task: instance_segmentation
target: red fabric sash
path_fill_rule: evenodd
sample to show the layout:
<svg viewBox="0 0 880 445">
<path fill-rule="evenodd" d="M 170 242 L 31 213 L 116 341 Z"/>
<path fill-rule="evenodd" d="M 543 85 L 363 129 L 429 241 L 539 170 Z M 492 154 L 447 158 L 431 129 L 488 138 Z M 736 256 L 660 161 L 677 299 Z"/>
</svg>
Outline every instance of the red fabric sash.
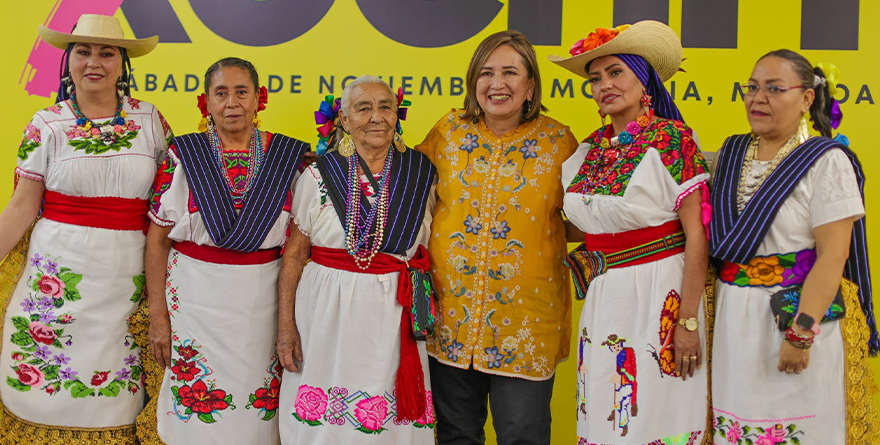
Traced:
<svg viewBox="0 0 880 445">
<path fill-rule="evenodd" d="M 123 231 L 144 231 L 148 226 L 149 220 L 147 219 L 148 201 L 143 199 L 131 199 L 115 197 L 78 197 L 66 195 L 46 189 L 43 196 L 44 201 L 42 212 L 43 217 L 60 223 Z"/>
<path fill-rule="evenodd" d="M 401 261 L 394 257 L 383 253 L 377 253 L 370 266 L 365 270 L 359 268 L 350 254 L 345 249 L 334 249 L 315 246 L 311 247 L 311 261 L 326 267 L 358 273 L 376 274 L 399 273 L 397 296 L 398 303 L 404 308 L 402 312 L 400 326 L 401 345 L 400 350 L 400 360 L 395 385 L 397 396 L 397 421 L 404 420 L 415 421 L 426 412 L 426 398 L 423 372 L 415 339 L 412 332 L 412 315 L 411 311 L 413 288 L 408 276 L 407 267 L 426 271 L 430 269 L 430 262 L 425 247 L 420 245 L 414 257 L 407 262 Z"/>
<path fill-rule="evenodd" d="M 658 226 L 617 233 L 592 235 L 593 234 L 585 234 L 585 245 L 588 251 L 600 251 L 606 255 L 610 255 L 656 241 L 683 230 L 680 220 L 674 220 Z M 685 251 L 685 246 L 680 246 L 640 258 L 630 260 L 616 267 L 626 267 L 653 262 Z M 611 269 L 615 266 L 607 266 Z"/>
<path fill-rule="evenodd" d="M 187 241 L 185 242 L 175 242 L 173 246 L 176 250 L 192 258 L 203 261 L 217 264 L 238 265 L 248 265 L 265 264 L 276 260 L 280 258 L 281 248 L 266 249 L 253 252 L 244 252 L 226 249 L 213 246 L 206 246 Z"/>
</svg>

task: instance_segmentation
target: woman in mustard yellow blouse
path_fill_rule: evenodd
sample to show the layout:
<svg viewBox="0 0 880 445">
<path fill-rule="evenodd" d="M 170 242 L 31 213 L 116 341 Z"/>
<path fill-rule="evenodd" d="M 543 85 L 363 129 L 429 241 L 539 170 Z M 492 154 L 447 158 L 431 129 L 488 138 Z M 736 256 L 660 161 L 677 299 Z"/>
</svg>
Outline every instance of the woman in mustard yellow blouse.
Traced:
<svg viewBox="0 0 880 445">
<path fill-rule="evenodd" d="M 542 114 L 540 77 L 533 48 L 525 37 L 517 31 L 503 31 L 488 37 L 477 47 L 468 69 L 464 109 L 454 109 L 442 117 L 416 149 L 427 155 L 438 169 L 439 183 L 429 251 L 439 303 L 435 335 L 427 341 L 440 444 L 481 443 L 487 412 L 487 400 L 491 400 L 494 425 L 499 444 L 517 443 L 550 444 L 550 402 L 556 365 L 569 356 L 571 305 L 567 273 L 561 261 L 566 253 L 566 230 L 561 213 L 563 192 L 559 179 L 562 163 L 579 145 L 568 127 Z"/>
</svg>

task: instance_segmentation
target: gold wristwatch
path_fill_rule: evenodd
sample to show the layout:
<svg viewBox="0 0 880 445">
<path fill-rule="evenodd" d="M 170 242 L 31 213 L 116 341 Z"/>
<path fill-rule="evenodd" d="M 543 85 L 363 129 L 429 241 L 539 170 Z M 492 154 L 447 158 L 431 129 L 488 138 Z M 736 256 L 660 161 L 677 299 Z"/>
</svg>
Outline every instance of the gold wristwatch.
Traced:
<svg viewBox="0 0 880 445">
<path fill-rule="evenodd" d="M 682 326 L 689 331 L 692 332 L 697 330 L 699 326 L 699 323 L 696 317 L 690 317 L 692 318 L 680 319 L 678 320 L 678 324 Z"/>
</svg>

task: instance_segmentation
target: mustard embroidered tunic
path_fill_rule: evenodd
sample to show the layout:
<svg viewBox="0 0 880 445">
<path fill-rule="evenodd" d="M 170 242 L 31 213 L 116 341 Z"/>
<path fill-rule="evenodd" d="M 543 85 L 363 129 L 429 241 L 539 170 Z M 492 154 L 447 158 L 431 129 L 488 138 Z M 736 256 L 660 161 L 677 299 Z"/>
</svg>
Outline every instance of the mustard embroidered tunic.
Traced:
<svg viewBox="0 0 880 445">
<path fill-rule="evenodd" d="M 567 271 L 561 262 L 566 251 L 565 231 L 561 214 L 563 191 L 560 181 L 561 163 L 577 149 L 577 142 L 567 126 L 543 115 L 498 138 L 480 119 L 465 121 L 459 117 L 464 111 L 453 109 L 437 123 L 417 149 L 427 155 L 437 168 L 439 177 L 438 194 L 428 249 L 439 302 L 435 334 L 428 341 L 428 353 L 444 364 L 499 375 L 539 381 L 552 378 L 557 364 L 568 357 L 571 325 L 571 302 Z"/>
</svg>

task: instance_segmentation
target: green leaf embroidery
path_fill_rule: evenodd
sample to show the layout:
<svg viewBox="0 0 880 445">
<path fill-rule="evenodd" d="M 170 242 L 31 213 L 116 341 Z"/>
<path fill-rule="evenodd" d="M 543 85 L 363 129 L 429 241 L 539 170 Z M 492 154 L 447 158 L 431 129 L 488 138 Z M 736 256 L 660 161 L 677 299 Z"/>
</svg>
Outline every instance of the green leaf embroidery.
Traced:
<svg viewBox="0 0 880 445">
<path fill-rule="evenodd" d="M 270 411 L 266 411 L 266 412 L 262 419 L 263 421 L 267 421 L 271 420 L 276 416 L 277 410 L 272 410 Z"/>
<path fill-rule="evenodd" d="M 99 395 L 110 397 L 117 397 L 120 392 L 119 381 L 113 381 L 109 386 L 99 389 Z"/>
<path fill-rule="evenodd" d="M 18 380 L 11 377 L 7 377 L 7 384 L 11 387 L 21 392 L 27 392 L 31 390 L 31 386 L 26 385 L 22 383 Z"/>
<path fill-rule="evenodd" d="M 46 380 L 53 380 L 57 378 L 58 378 L 59 370 L 60 366 L 58 365 L 50 365 L 44 369 L 45 377 Z"/>
<path fill-rule="evenodd" d="M 257 399 L 256 394 L 251 394 L 249 398 L 249 405 L 252 405 Z"/>
<path fill-rule="evenodd" d="M 12 316 L 12 322 L 14 326 L 17 330 L 24 331 L 29 331 L 29 327 L 30 319 L 20 316 Z"/>
<path fill-rule="evenodd" d="M 39 314 L 31 314 L 30 317 L 30 321 L 38 321 L 40 318 Z M 27 329 L 28 328 L 24 329 L 27 330 Z"/>
<path fill-rule="evenodd" d="M 212 415 L 208 413 L 200 413 L 198 416 L 199 419 L 205 423 L 209 423 L 208 424 L 216 422 Z"/>
<path fill-rule="evenodd" d="M 21 346 L 27 346 L 33 344 L 33 339 L 29 332 L 22 331 L 18 331 L 13 333 L 11 337 L 11 342 L 16 345 Z"/>
<path fill-rule="evenodd" d="M 92 396 L 95 394 L 95 391 L 91 388 L 86 387 L 82 382 L 77 380 L 69 389 L 72 397 L 75 398 L 84 398 Z"/>
<path fill-rule="evenodd" d="M 29 157 L 30 153 L 40 146 L 40 143 L 28 140 L 23 140 L 19 147 L 17 155 L 18 158 L 23 161 Z"/>
<path fill-rule="evenodd" d="M 135 290 L 130 300 L 131 302 L 138 303 L 141 301 L 144 292 L 145 282 L 145 276 L 146 275 L 142 274 L 131 278 L 135 286 Z"/>
</svg>

